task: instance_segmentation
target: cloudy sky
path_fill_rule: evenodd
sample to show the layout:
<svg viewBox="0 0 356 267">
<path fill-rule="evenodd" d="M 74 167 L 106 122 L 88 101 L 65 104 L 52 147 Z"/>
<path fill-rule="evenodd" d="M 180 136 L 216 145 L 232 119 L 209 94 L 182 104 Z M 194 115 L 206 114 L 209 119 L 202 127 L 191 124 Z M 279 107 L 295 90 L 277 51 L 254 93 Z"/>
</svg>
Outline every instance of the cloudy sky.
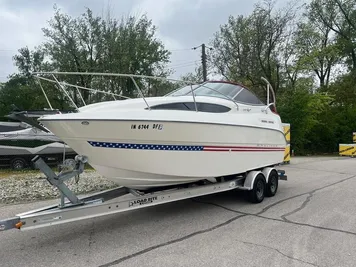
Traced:
<svg viewBox="0 0 356 267">
<path fill-rule="evenodd" d="M 112 15 L 119 16 L 131 14 L 138 15 L 146 13 L 158 28 L 158 36 L 172 53 L 170 67 L 174 68 L 176 72 L 173 78 L 178 76 L 194 69 L 200 62 L 200 50 L 191 50 L 191 48 L 210 41 L 221 24 L 226 23 L 229 15 L 249 14 L 257 0 L 115 0 L 60 0 L 56 1 L 42 0 L 0 0 L 0 82 L 5 80 L 9 74 L 16 72 L 16 68 L 13 63 L 12 58 L 19 48 L 27 46 L 31 49 L 43 41 L 43 36 L 41 28 L 47 26 L 47 21 L 53 16 L 53 4 L 57 4 L 63 11 L 73 16 L 77 16 L 84 12 L 84 7 L 88 7 L 99 15 L 106 11 L 109 5 Z M 287 0 L 279 0 L 278 5 L 283 4 Z"/>
</svg>

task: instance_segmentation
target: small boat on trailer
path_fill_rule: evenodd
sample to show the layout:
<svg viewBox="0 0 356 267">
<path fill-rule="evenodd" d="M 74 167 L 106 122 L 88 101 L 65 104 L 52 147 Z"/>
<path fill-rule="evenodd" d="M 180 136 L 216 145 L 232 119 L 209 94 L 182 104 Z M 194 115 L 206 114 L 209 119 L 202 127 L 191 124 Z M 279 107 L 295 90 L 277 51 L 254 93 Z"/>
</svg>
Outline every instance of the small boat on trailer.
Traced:
<svg viewBox="0 0 356 267">
<path fill-rule="evenodd" d="M 267 87 L 267 103 L 265 104 L 243 85 L 224 81 L 208 81 L 194 86 L 186 85 L 163 97 L 143 97 L 143 90 L 137 86 L 137 90 L 141 92 L 142 98 L 108 101 L 87 105 L 77 108 L 77 112 L 42 116 L 38 119 L 42 124 L 80 155 L 84 155 L 88 158 L 89 164 L 103 176 L 125 187 L 142 190 L 195 182 L 207 179 L 214 180 L 220 177 L 235 175 L 283 163 L 285 148 L 287 144 L 283 130 L 282 121 L 276 111 L 275 102 L 269 103 L 269 92 L 275 93 L 271 87 Z M 94 75 L 92 72 L 84 75 Z M 136 76 L 132 75 L 133 82 Z"/>
<path fill-rule="evenodd" d="M 56 175 L 40 157 L 34 157 L 33 162 L 46 176 L 49 183 L 57 188 L 61 193 L 61 204 L 19 214 L 13 218 L 0 221 L 0 230 L 17 229 L 31 229 L 116 213 L 232 190 L 247 190 L 250 202 L 259 203 L 267 196 L 274 196 L 277 192 L 279 180 L 287 180 L 285 173 L 277 168 L 283 161 L 286 142 L 281 121 L 274 102 L 269 102 L 270 89 L 275 100 L 274 91 L 267 82 L 267 101 L 266 105 L 244 86 L 234 83 L 218 81 L 192 85 L 185 86 L 163 97 L 144 97 L 134 78 L 148 78 L 141 75 L 115 74 L 79 73 L 85 75 L 96 75 L 127 77 L 131 79 L 142 97 L 137 99 L 128 99 L 120 101 L 110 101 L 88 105 L 78 108 L 71 98 L 72 103 L 76 106 L 77 112 L 43 116 L 39 120 L 43 125 L 76 151 L 78 155 L 74 160 L 67 160 L 67 168 Z M 103 176 L 118 183 L 119 187 L 80 200 L 63 182 L 72 178 L 78 179 L 87 162 Z M 58 82 L 54 75 L 59 74 L 69 75 L 78 73 L 50 73 L 63 91 L 69 97 L 64 88 L 70 84 Z M 129 199 L 106 202 L 128 194 L 132 195 Z M 151 164 L 152 159 L 158 164 Z M 52 81 L 46 78 L 41 79 Z"/>
</svg>

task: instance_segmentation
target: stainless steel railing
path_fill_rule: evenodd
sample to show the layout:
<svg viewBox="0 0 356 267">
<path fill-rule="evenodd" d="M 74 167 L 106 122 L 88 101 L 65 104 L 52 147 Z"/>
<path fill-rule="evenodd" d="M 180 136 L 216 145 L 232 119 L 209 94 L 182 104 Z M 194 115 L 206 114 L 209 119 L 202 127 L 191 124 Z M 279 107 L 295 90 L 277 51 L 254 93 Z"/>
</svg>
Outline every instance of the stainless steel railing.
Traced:
<svg viewBox="0 0 356 267">
<path fill-rule="evenodd" d="M 87 72 L 34 72 L 33 74 L 35 78 L 57 84 L 75 108 L 78 109 L 78 107 L 68 93 L 65 88 L 65 86 L 76 88 L 84 105 L 86 104 L 83 98 L 78 89 L 88 90 L 90 91 L 97 92 L 113 96 L 115 100 L 115 96 L 122 98 L 129 99 L 131 98 L 114 93 L 72 84 L 65 82 L 59 82 L 55 75 L 81 75 L 102 76 L 123 77 L 130 78 L 133 82 L 141 97 L 145 103 L 148 109 L 151 110 L 151 108 L 145 97 L 142 89 L 138 85 L 135 78 L 139 78 L 154 79 L 158 80 L 179 82 L 190 86 L 190 90 L 194 103 L 195 111 L 198 111 L 196 96 L 194 92 L 198 87 L 203 87 L 215 92 L 236 105 L 237 109 L 239 109 L 239 105 L 233 98 L 214 89 L 204 84 L 201 84 L 197 87 L 193 89 L 193 85 L 196 85 L 197 83 L 162 77 L 142 75 L 129 74 L 109 73 Z M 273 96 L 275 100 L 274 92 L 267 80 L 265 78 L 261 78 L 268 83 L 267 96 L 267 106 L 269 103 L 269 91 L 272 90 Z M 52 107 L 49 101 L 47 96 L 44 91 L 42 86 L 40 85 L 42 90 L 51 109 Z M 53 80 L 43 77 L 40 75 L 51 75 L 53 78 Z"/>
</svg>

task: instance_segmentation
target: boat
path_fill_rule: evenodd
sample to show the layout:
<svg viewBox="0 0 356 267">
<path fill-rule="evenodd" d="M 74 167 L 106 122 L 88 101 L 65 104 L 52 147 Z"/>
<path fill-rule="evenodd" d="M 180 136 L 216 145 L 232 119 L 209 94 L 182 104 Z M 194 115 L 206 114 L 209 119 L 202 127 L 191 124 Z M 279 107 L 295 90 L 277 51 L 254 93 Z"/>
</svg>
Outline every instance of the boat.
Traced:
<svg viewBox="0 0 356 267">
<path fill-rule="evenodd" d="M 6 122 L 0 121 L 0 132 L 5 133 L 3 132 L 7 132 L 21 130 L 28 128 L 29 126 L 28 124 L 20 122 Z"/>
<path fill-rule="evenodd" d="M 73 158 L 76 154 L 68 145 L 64 144 L 62 140 L 41 125 L 36 122 L 33 118 L 38 118 L 46 114 L 59 114 L 60 112 L 52 110 L 53 111 L 39 110 L 34 110 L 30 111 L 14 111 L 5 117 L 15 120 L 19 120 L 19 122 L 0 122 L 0 167 L 10 167 L 14 169 L 20 170 L 25 168 L 31 166 L 31 159 L 38 155 L 44 158 L 46 163 L 53 164 L 58 164 L 63 158 L 63 154 L 66 154 L 64 156 Z"/>
<path fill-rule="evenodd" d="M 87 157 L 88 163 L 104 177 L 122 186 L 138 190 L 146 190 L 154 188 L 188 184 L 199 181 L 215 182 L 219 178 L 237 175 L 282 163 L 287 142 L 285 138 L 281 119 L 277 112 L 275 103 L 269 103 L 269 91 L 274 89 L 267 85 L 267 103 L 263 103 L 256 95 L 245 86 L 237 83 L 225 81 L 207 81 L 202 83 L 191 85 L 185 85 L 171 93 L 157 97 L 142 97 L 131 99 L 106 101 L 78 107 L 77 112 L 42 116 L 37 120 L 72 148 L 79 154 Z M 135 75 L 124 74 L 133 79 Z M 84 73 L 84 75 L 93 75 L 93 73 Z"/>
</svg>

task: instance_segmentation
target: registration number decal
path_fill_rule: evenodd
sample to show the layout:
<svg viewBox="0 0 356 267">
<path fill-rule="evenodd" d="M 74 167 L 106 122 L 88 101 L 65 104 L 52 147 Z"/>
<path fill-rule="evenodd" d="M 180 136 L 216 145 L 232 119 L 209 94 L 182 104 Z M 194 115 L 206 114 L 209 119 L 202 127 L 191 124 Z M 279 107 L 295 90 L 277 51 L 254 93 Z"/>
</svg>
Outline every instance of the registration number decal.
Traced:
<svg viewBox="0 0 356 267">
<path fill-rule="evenodd" d="M 156 130 L 163 130 L 163 124 L 131 124 L 131 129 L 134 130 L 151 130 L 149 129 Z"/>
</svg>

